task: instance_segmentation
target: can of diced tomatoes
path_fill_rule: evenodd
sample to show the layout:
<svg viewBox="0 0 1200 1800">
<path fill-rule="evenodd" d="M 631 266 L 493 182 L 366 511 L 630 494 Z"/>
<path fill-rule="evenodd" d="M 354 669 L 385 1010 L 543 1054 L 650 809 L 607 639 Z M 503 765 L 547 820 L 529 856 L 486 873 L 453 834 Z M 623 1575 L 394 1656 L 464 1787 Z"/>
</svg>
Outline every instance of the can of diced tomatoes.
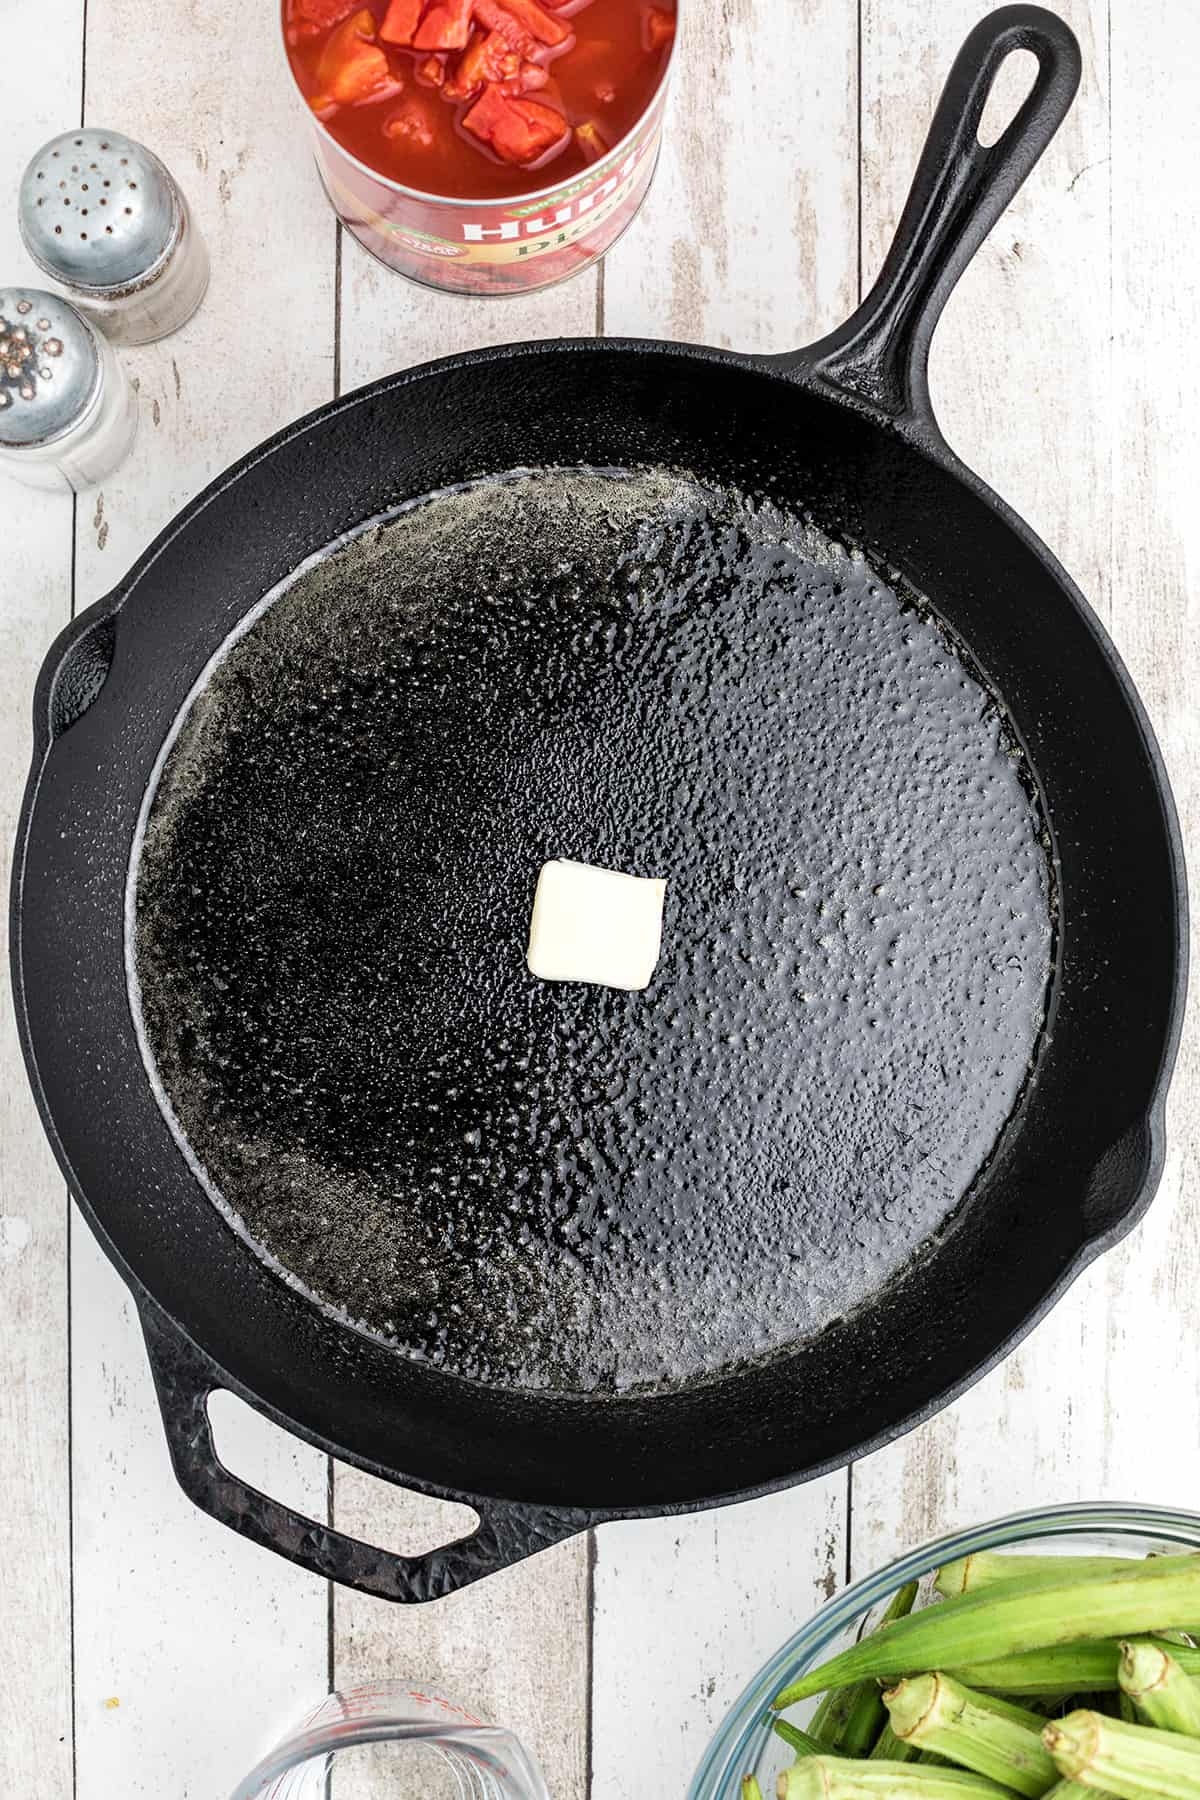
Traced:
<svg viewBox="0 0 1200 1800">
<path fill-rule="evenodd" d="M 334 211 L 361 244 L 386 266 L 422 284 L 445 291 L 493 296 L 528 292 L 566 279 L 605 254 L 632 221 L 646 196 L 656 167 L 675 45 L 676 0 L 387 0 L 313 0 L 282 0 L 289 67 L 313 121 L 317 169 Z M 518 151 L 528 145 L 536 154 L 526 166 L 509 165 L 477 131 L 501 119 L 500 150 L 512 153 L 511 115 Z M 415 45 L 398 47 L 383 35 L 401 9 L 406 31 L 416 22 Z M 559 140 L 538 157 L 539 135 L 557 132 Z M 565 30 L 561 49 L 539 40 Z M 476 75 L 489 70 L 506 78 L 492 84 Z M 356 82 L 364 92 L 347 105 L 335 96 L 356 93 Z"/>
</svg>

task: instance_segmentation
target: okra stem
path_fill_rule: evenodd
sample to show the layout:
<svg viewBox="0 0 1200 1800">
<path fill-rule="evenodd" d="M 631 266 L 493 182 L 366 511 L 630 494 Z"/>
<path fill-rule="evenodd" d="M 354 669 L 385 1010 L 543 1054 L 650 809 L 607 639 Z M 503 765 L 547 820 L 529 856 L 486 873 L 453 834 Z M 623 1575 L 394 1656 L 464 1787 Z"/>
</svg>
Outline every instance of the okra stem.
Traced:
<svg viewBox="0 0 1200 1800">
<path fill-rule="evenodd" d="M 1036 1715 L 988 1695 L 977 1695 L 944 1674 L 930 1674 L 906 1679 L 884 1696 L 893 1729 L 900 1739 L 923 1750 L 931 1750 L 1032 1800 L 1036 1800 L 1057 1781 L 1055 1764 L 1040 1740 L 1043 1721 Z"/>
<path fill-rule="evenodd" d="M 1014 1800 L 1011 1792 L 979 1776 L 962 1771 L 905 1763 L 858 1761 L 823 1757 L 804 1760 L 779 1775 L 777 1782 L 778 1800 Z"/>
<path fill-rule="evenodd" d="M 773 1703 L 779 1709 L 801 1698 L 868 1678 L 895 1677 L 930 1668 L 954 1668 L 1082 1640 L 1144 1634 L 1183 1619 L 1200 1616 L 1200 1557 L 1136 1560 L 1103 1577 L 1074 1575 L 1066 1558 L 1062 1575 L 1032 1582 L 1006 1581 L 897 1619 L 787 1687 Z"/>
<path fill-rule="evenodd" d="M 1123 1698 L 1127 1698 L 1144 1724 L 1195 1739 L 1200 1737 L 1200 1687 L 1180 1666 L 1173 1653 L 1151 1640 L 1136 1640 L 1122 1645 L 1118 1672 Z"/>
<path fill-rule="evenodd" d="M 794 1752 L 798 1758 L 826 1753 L 826 1747 L 808 1732 L 780 1718 L 773 1720 L 773 1730 Z"/>
<path fill-rule="evenodd" d="M 1092 1791 L 1103 1790 L 1122 1796 L 1122 1800 L 1200 1800 L 1200 1743 L 1168 1732 L 1111 1719 L 1093 1711 L 1080 1710 L 1047 1725 L 1042 1738 L 1063 1777 Z"/>
</svg>

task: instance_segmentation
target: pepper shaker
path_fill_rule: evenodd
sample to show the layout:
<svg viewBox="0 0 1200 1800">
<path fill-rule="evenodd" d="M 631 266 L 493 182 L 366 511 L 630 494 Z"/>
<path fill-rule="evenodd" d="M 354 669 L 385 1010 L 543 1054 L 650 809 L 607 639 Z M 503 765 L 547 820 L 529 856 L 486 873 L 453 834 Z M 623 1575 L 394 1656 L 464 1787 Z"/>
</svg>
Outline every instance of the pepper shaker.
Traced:
<svg viewBox="0 0 1200 1800">
<path fill-rule="evenodd" d="M 142 145 L 115 131 L 86 127 L 51 139 L 32 159 L 20 184 L 19 221 L 24 244 L 40 270 L 65 289 L 70 300 L 115 343 L 140 344 L 162 338 L 182 326 L 199 305 L 208 283 L 208 256 L 182 193 L 162 161 Z"/>
<path fill-rule="evenodd" d="M 110 345 L 64 298 L 41 290 L 15 287 L 0 290 L 0 469 L 34 487 L 82 489 L 104 479 L 126 454 L 136 433 L 137 411 L 133 390 Z"/>
</svg>

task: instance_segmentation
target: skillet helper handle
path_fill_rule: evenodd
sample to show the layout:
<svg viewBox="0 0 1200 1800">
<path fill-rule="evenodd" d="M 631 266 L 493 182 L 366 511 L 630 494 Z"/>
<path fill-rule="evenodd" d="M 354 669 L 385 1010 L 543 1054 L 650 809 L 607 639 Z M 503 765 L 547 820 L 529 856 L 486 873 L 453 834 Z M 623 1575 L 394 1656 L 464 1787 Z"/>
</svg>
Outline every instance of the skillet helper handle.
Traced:
<svg viewBox="0 0 1200 1800">
<path fill-rule="evenodd" d="M 206 1354 L 191 1342 L 153 1301 L 143 1295 L 138 1305 L 174 1471 L 182 1488 L 195 1505 L 222 1524 L 316 1575 L 389 1601 L 415 1603 L 439 1599 L 589 1527 L 591 1515 L 568 1509 L 495 1501 L 470 1501 L 481 1517 L 477 1529 L 456 1542 L 419 1555 L 407 1556 L 377 1548 L 311 1519 L 255 1489 L 222 1465 L 214 1444 L 207 1404 L 215 1390 L 237 1391 Z"/>
<path fill-rule="evenodd" d="M 1068 113 L 1079 84 L 1082 64 L 1078 41 L 1068 25 L 1055 14 L 1038 6 L 1014 4 L 993 11 L 971 31 L 954 62 L 936 111 L 893 242 L 873 288 L 849 320 L 821 342 L 784 360 L 892 418 L 912 421 L 937 433 L 927 382 L 929 347 L 937 321 L 960 275 L 1041 157 Z M 990 146 L 979 142 L 979 127 L 1001 64 L 1015 50 L 1031 51 L 1039 64 L 1032 88 L 1001 136 Z"/>
</svg>

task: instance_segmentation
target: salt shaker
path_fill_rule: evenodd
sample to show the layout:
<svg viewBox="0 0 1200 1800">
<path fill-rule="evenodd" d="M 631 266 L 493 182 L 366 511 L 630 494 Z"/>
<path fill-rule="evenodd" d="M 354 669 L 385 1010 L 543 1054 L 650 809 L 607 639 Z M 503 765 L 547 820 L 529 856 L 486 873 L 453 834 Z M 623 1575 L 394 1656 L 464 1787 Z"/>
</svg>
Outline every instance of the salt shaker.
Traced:
<svg viewBox="0 0 1200 1800">
<path fill-rule="evenodd" d="M 19 223 L 25 246 L 40 270 L 65 289 L 72 302 L 118 344 L 148 343 L 171 333 L 185 323 L 199 305 L 208 283 L 208 256 L 181 191 L 160 159 L 139 143 L 113 130 L 82 128 L 53 138 L 38 151 L 25 171 L 19 194 Z"/>
<path fill-rule="evenodd" d="M 133 390 L 110 345 L 65 299 L 40 289 L 0 288 L 0 469 L 35 487 L 80 490 L 104 479 L 126 455 L 135 435 L 138 414 Z"/>
</svg>

